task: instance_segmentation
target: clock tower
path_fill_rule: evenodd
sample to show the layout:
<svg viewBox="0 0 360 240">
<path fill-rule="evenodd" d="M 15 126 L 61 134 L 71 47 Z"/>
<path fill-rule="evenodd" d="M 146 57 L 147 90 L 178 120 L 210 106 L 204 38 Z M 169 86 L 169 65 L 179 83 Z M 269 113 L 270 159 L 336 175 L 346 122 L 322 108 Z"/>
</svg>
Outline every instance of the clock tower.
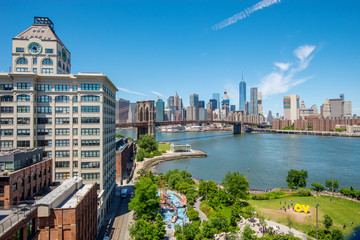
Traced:
<svg viewBox="0 0 360 240">
<path fill-rule="evenodd" d="M 12 60 L 13 72 L 32 72 L 38 74 L 71 74 L 71 54 L 55 33 L 53 21 L 46 17 L 34 17 L 34 24 L 30 27 L 12 39 Z"/>
</svg>

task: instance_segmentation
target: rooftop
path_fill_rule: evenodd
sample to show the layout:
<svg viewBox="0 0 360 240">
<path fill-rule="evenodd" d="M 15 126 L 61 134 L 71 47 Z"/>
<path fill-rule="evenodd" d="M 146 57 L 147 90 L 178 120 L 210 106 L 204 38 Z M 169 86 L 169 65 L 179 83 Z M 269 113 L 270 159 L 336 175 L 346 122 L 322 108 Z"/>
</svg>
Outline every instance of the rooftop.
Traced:
<svg viewBox="0 0 360 240">
<path fill-rule="evenodd" d="M 13 154 L 24 153 L 34 151 L 42 148 L 17 148 L 19 149 L 14 149 L 3 151 L 5 150 L 0 151 L 0 157 L 3 156 L 8 156 Z"/>
<path fill-rule="evenodd" d="M 71 208 L 75 207 L 81 198 L 85 196 L 88 191 L 93 185 L 91 184 L 84 184 L 86 185 L 82 185 L 79 189 L 75 190 L 73 194 L 67 199 L 62 203 L 57 207 L 59 208 Z"/>
</svg>

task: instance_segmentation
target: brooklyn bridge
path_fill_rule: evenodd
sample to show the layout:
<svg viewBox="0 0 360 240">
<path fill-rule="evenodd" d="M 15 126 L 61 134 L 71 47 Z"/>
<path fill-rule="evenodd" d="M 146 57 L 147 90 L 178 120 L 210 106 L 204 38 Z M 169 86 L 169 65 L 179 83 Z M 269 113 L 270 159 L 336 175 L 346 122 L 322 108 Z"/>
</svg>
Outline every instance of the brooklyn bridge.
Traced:
<svg viewBox="0 0 360 240">
<path fill-rule="evenodd" d="M 262 128 L 270 126 L 265 124 L 259 123 L 254 118 L 254 121 L 245 121 L 244 111 L 234 111 L 230 112 L 228 116 L 224 119 L 220 119 L 196 120 L 190 120 L 166 121 L 155 121 L 156 117 L 156 112 L 154 106 L 154 101 L 150 100 L 151 101 L 140 101 L 136 103 L 137 118 L 135 122 L 124 122 L 116 124 L 116 128 L 123 128 L 136 127 L 136 138 L 138 139 L 140 135 L 149 134 L 155 137 L 156 133 L 155 128 L 158 126 L 176 125 L 199 124 L 212 124 L 233 125 L 233 134 L 240 134 L 245 132 L 245 128 L 250 128 L 255 126 Z"/>
</svg>

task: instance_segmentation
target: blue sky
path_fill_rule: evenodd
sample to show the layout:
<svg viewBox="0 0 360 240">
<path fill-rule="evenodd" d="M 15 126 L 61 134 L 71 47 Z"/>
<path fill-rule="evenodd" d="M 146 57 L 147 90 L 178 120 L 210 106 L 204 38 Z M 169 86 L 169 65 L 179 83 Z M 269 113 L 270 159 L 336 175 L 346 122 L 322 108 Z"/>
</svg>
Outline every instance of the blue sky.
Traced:
<svg viewBox="0 0 360 240">
<path fill-rule="evenodd" d="M 360 1 L 304 0 L 241 0 L 233 1 L 196 0 L 148 1 L 127 0 L 120 1 L 2 1 L 0 47 L 0 71 L 6 71 L 11 64 L 11 39 L 32 24 L 34 16 L 48 16 L 55 24 L 55 30 L 72 54 L 72 72 L 101 72 L 108 75 L 120 90 L 116 95 L 132 101 L 158 98 L 160 93 L 164 99 L 178 91 L 186 106 L 189 101 L 189 94 L 193 92 L 198 93 L 201 99 L 207 102 L 214 92 L 222 92 L 226 89 L 230 95 L 231 104 L 238 104 L 238 86 L 243 72 L 248 87 L 258 86 L 264 93 L 264 114 L 269 110 L 282 114 L 282 96 L 297 93 L 308 107 L 316 103 L 319 108 L 326 98 L 337 98 L 340 92 L 345 94 L 345 99 L 353 101 L 353 113 L 360 114 Z"/>
</svg>

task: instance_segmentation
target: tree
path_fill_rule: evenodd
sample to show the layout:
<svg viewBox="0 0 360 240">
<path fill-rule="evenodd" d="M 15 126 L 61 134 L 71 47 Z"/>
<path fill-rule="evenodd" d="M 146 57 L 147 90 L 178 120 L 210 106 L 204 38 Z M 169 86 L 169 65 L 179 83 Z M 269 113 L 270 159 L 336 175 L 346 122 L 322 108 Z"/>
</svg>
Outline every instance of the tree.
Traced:
<svg viewBox="0 0 360 240">
<path fill-rule="evenodd" d="M 315 191 L 319 192 L 324 190 L 324 186 L 320 185 L 322 184 L 316 183 L 312 183 L 311 185 Z"/>
<path fill-rule="evenodd" d="M 250 240 L 255 239 L 252 235 L 255 231 L 252 230 L 249 225 L 246 225 L 242 233 L 242 237 L 243 237 L 242 239 L 246 240 Z"/>
<path fill-rule="evenodd" d="M 179 173 L 174 173 L 176 174 L 172 174 L 169 178 L 168 182 L 168 186 L 172 189 L 176 189 L 177 185 L 179 186 L 180 183 L 184 181 L 182 177 Z"/>
<path fill-rule="evenodd" d="M 332 185 L 332 181 L 330 180 L 326 180 L 325 185 L 331 192 L 333 187 Z M 338 181 L 334 181 L 334 191 L 336 191 L 339 187 Z"/>
<path fill-rule="evenodd" d="M 139 162 L 143 161 L 145 156 L 145 150 L 143 149 L 139 149 L 139 150 L 136 155 L 136 160 Z"/>
<path fill-rule="evenodd" d="M 135 196 L 131 200 L 129 204 L 129 210 L 134 209 L 138 218 L 153 219 L 155 215 L 159 209 L 160 198 L 157 194 L 157 186 L 153 183 L 151 179 L 147 177 L 142 177 L 140 181 L 135 184 Z"/>
<path fill-rule="evenodd" d="M 200 226 L 201 222 L 199 221 L 193 221 L 195 222 L 185 224 L 184 229 L 182 226 L 176 225 L 175 226 L 175 236 L 177 240 L 181 239 L 182 240 L 191 240 L 196 239 L 196 236 L 200 234 Z M 184 239 L 183 237 L 184 235 Z"/>
<path fill-rule="evenodd" d="M 115 136 L 117 138 L 125 138 L 125 136 L 119 133 L 116 133 Z"/>
<path fill-rule="evenodd" d="M 300 171 L 292 169 L 289 172 L 288 170 L 288 175 L 286 180 L 289 188 L 296 189 L 300 187 L 306 187 L 306 179 L 308 178 L 308 174 L 307 170 L 302 170 Z"/>
<path fill-rule="evenodd" d="M 201 183 L 200 181 L 198 192 L 199 196 L 206 197 L 206 190 L 207 192 L 207 196 L 212 196 L 217 193 L 218 189 L 218 188 L 217 184 L 213 181 L 202 181 Z"/>
<path fill-rule="evenodd" d="M 323 222 L 325 229 L 326 227 L 326 229 L 328 233 L 331 226 L 332 226 L 333 222 L 332 218 L 328 215 L 326 214 L 324 217 Z"/>
<path fill-rule="evenodd" d="M 149 135 L 150 134 L 140 135 L 138 142 L 138 146 L 143 149 L 147 152 L 152 152 L 156 150 L 158 150 L 158 144 L 153 136 Z"/>
<path fill-rule="evenodd" d="M 240 198 L 241 199 L 247 199 L 248 197 L 248 192 L 249 188 L 247 179 L 243 175 L 238 172 L 230 173 L 229 171 L 224 178 L 223 177 L 222 183 L 227 193 L 231 194 L 234 199 Z"/>
<path fill-rule="evenodd" d="M 191 221 L 198 220 L 199 218 L 199 212 L 194 209 L 195 208 L 189 207 L 188 207 L 186 215 L 188 216 Z"/>
<path fill-rule="evenodd" d="M 343 234 L 340 230 L 336 229 L 334 229 L 331 233 L 332 240 L 339 240 L 344 239 L 344 235 Z"/>
<path fill-rule="evenodd" d="M 152 223 L 152 221 L 143 219 L 138 219 L 129 229 L 131 238 L 137 240 L 160 240 L 164 239 L 166 233 L 164 224 L 163 219 L 159 213 L 156 217 L 155 223 Z"/>
</svg>

